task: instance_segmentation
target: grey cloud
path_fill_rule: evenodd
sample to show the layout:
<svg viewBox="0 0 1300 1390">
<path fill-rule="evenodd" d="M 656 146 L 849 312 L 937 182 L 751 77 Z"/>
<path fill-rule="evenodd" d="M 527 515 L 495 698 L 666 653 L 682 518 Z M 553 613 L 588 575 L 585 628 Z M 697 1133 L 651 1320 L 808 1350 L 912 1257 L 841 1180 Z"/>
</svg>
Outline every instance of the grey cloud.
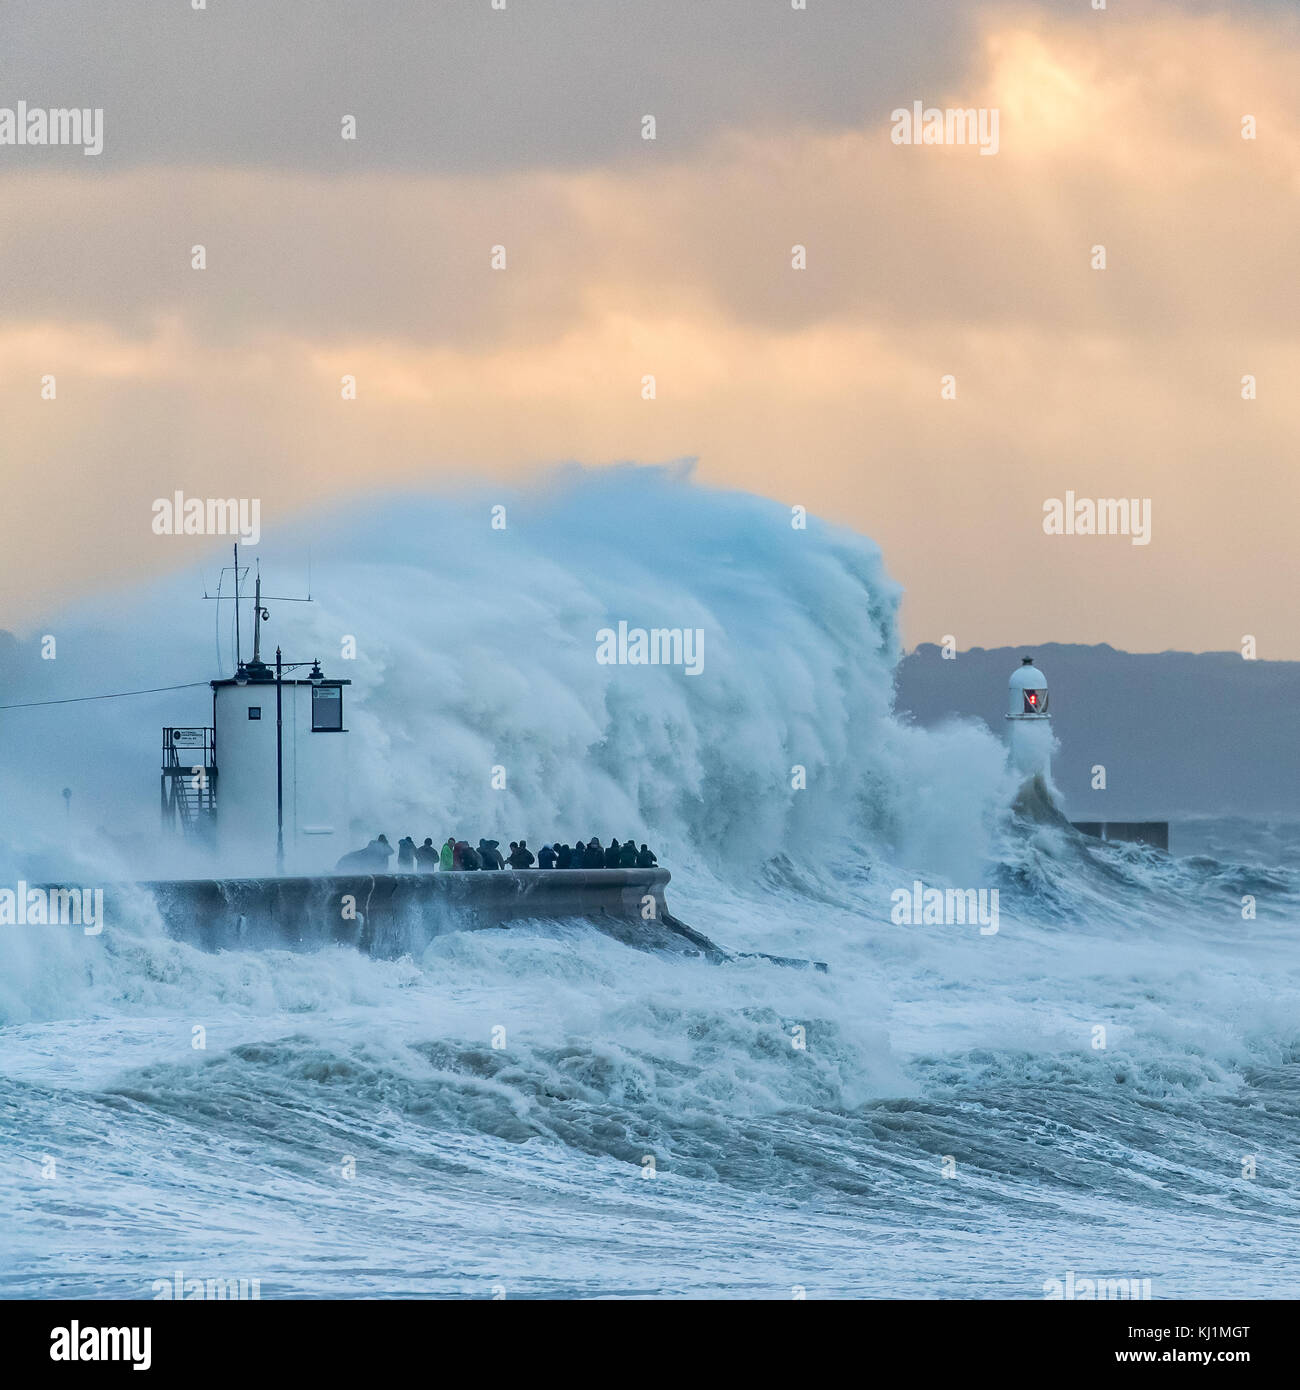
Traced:
<svg viewBox="0 0 1300 1390">
<path fill-rule="evenodd" d="M 361 168 L 488 172 L 505 168 L 571 167 L 616 161 L 640 149 L 640 116 L 656 114 L 660 155 L 690 150 L 721 128 L 854 125 L 934 89 L 960 70 L 978 8 L 937 0 L 810 0 L 806 11 L 793 11 L 788 0 L 512 0 L 505 12 L 492 10 L 489 0 L 278 3 L 263 0 L 209 0 L 206 11 L 193 11 L 187 0 L 62 0 L 57 4 L 12 7 L 6 15 L 0 103 L 104 108 L 107 145 L 95 165 L 232 164 L 345 173 Z M 0 149 L 0 171 L 88 161 L 72 150 Z M 355 144 L 339 138 L 342 114 L 357 116 L 359 137 Z"/>
</svg>

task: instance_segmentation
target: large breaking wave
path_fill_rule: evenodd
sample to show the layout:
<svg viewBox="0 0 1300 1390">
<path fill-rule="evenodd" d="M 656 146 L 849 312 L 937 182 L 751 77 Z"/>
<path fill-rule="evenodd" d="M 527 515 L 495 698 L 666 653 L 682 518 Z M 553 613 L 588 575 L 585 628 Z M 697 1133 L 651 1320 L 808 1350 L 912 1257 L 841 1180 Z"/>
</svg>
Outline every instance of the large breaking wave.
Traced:
<svg viewBox="0 0 1300 1390">
<path fill-rule="evenodd" d="M 539 492 L 404 498 L 264 530 L 267 587 L 294 594 L 312 557 L 314 605 L 271 604 L 271 640 L 351 677 L 359 834 L 648 837 L 673 871 L 673 911 L 727 945 L 828 959 L 826 977 L 749 962 L 718 968 L 636 953 L 572 922 L 439 938 L 419 960 L 373 961 L 347 951 L 202 953 L 162 936 L 147 904 L 101 937 L 3 930 L 0 1194 L 15 1213 L 13 1251 L 0 1268 L 4 1291 L 140 1293 L 173 1269 L 256 1276 L 274 1293 L 755 1293 L 980 1293 L 1031 1297 L 1064 1271 L 1153 1278 L 1157 1293 L 1287 1292 L 1300 1209 L 1287 1176 L 1297 1120 L 1296 876 L 1081 842 L 1042 797 L 1020 799 L 999 741 L 974 722 L 921 731 L 891 713 L 898 595 L 873 544 L 761 499 L 700 489 L 680 469 L 561 474 Z M 207 722 L 204 691 L 9 714 L 2 825 L 8 878 L 62 863 L 120 877 L 188 868 L 157 836 L 154 762 L 162 723 Z M 60 656 L 44 668 L 25 634 L 7 701 L 167 684 L 229 669 L 228 617 L 216 633 L 192 569 L 52 622 Z M 1000 889 L 999 932 L 891 922 L 891 891 L 914 880 Z M 596 630 L 618 623 L 705 630 L 705 670 L 597 665 Z M 74 1241 L 36 1170 L 43 1153 L 77 1176 L 80 1216 Z M 71 830 L 57 790 L 74 788 Z"/>
<path fill-rule="evenodd" d="M 768 500 L 694 487 L 684 468 L 563 473 L 536 493 L 397 498 L 279 528 L 266 524 L 259 551 L 269 592 L 301 592 L 311 563 L 314 604 L 274 603 L 264 637 L 294 657 L 320 655 L 329 673 L 349 676 L 357 833 L 484 834 L 499 838 L 650 837 L 677 863 L 697 858 L 746 870 L 779 853 L 814 862 L 855 844 L 973 870 L 984 854 L 994 808 L 1006 804 L 1000 746 L 975 726 L 924 735 L 891 718 L 899 593 L 870 540 L 812 519 L 799 530 L 789 509 Z M 155 745 L 163 723 L 210 723 L 206 689 L 119 702 L 23 711 L 4 771 L 5 832 L 18 844 L 36 827 L 57 847 L 67 833 L 58 788 L 71 783 L 79 847 L 116 844 L 142 870 L 168 864 L 156 834 Z M 214 606 L 200 602 L 197 563 L 143 592 L 88 605 L 50 625 L 59 643 L 56 662 L 40 661 L 36 632 L 12 656 L 11 700 L 155 686 L 231 673 L 230 604 L 213 639 Z M 699 676 L 670 665 L 598 665 L 596 632 L 624 620 L 632 627 L 702 629 L 705 659 Z M 228 557 L 214 544 L 205 553 L 208 590 Z M 505 529 L 492 529 L 492 506 L 505 506 Z M 150 537 L 156 545 L 194 545 L 194 540 Z M 505 791 L 493 787 L 493 768 L 505 769 Z M 346 638 L 355 639 L 355 660 L 341 659 Z"/>
</svg>

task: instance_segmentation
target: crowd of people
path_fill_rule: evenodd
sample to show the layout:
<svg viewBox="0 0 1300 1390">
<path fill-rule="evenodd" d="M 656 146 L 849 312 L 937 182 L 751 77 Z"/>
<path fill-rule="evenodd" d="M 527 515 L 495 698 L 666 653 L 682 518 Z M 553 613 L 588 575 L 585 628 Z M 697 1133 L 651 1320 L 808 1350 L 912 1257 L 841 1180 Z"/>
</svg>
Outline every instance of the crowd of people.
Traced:
<svg viewBox="0 0 1300 1390">
<path fill-rule="evenodd" d="M 396 864 L 397 871 L 418 872 L 519 869 L 651 868 L 657 866 L 657 858 L 644 842 L 638 847 L 632 838 L 621 844 L 615 837 L 604 847 L 596 836 L 585 842 L 544 844 L 535 856 L 524 840 L 509 843 L 509 853 L 503 856 L 497 840 L 480 839 L 476 848 L 450 835 L 439 849 L 429 836 L 418 846 L 409 835 L 398 840 Z M 394 851 L 385 834 L 380 834 L 363 848 L 344 855 L 336 866 L 337 871 L 387 872 Z"/>
</svg>

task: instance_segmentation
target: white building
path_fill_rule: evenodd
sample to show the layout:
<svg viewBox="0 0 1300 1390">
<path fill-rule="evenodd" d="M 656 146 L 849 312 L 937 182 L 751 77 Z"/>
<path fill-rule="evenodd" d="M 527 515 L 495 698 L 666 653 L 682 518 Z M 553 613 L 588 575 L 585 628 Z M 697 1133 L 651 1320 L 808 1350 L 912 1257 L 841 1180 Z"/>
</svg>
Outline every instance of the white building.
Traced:
<svg viewBox="0 0 1300 1390">
<path fill-rule="evenodd" d="M 253 660 L 238 661 L 235 676 L 212 681 L 213 711 L 211 728 L 168 728 L 163 731 L 162 807 L 164 823 L 215 849 L 218 870 L 224 875 L 307 874 L 329 870 L 350 847 L 350 740 L 346 721 L 348 680 L 326 678 L 318 662 L 296 662 L 278 671 L 260 657 L 261 593 L 258 579 Z"/>
<path fill-rule="evenodd" d="M 274 669 L 255 661 L 241 667 L 235 677 L 213 682 L 213 756 L 216 772 L 214 843 L 222 866 L 227 872 L 252 874 L 276 871 L 281 823 L 283 830 L 283 871 L 289 874 L 328 870 L 349 847 L 349 741 L 345 718 L 345 690 L 350 681 L 325 679 L 317 662 L 307 677 L 285 676 L 277 683 Z"/>
</svg>

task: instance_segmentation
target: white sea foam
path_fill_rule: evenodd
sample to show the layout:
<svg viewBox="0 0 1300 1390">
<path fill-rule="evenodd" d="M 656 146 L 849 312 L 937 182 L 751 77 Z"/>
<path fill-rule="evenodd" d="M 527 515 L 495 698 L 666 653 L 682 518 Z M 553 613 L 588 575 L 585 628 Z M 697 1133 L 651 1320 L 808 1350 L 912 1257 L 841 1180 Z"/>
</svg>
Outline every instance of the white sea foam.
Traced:
<svg viewBox="0 0 1300 1390">
<path fill-rule="evenodd" d="M 1002 742 L 972 722 L 926 732 L 891 717 L 897 593 L 869 542 L 827 528 L 796 532 L 775 503 L 704 491 L 669 473 L 634 470 L 558 480 L 544 496 L 399 500 L 263 539 L 279 587 L 311 535 L 317 605 L 273 608 L 277 640 L 354 678 L 349 716 L 362 773 L 358 834 L 649 838 L 672 871 L 673 911 L 728 946 L 825 958 L 831 973 L 790 972 L 753 961 L 718 967 L 634 952 L 576 922 L 441 937 L 417 960 L 377 962 L 348 951 L 203 953 L 165 938 L 145 894 L 101 935 L 0 932 L 0 1199 L 14 1215 L 0 1293 L 138 1293 L 170 1269 L 260 1277 L 264 1299 L 288 1293 L 726 1293 L 975 1293 L 1036 1297 L 1054 1269 L 1097 1267 L 1153 1278 L 1154 1295 L 1282 1292 L 1300 1215 L 1289 1175 L 1297 1108 L 1284 1082 L 1299 1046 L 1295 875 L 1083 844 L 1037 803 L 1017 820 Z M 204 692 L 7 715 L 7 731 L 1 872 L 35 881 L 61 864 L 90 883 L 183 866 L 183 858 L 152 847 L 157 730 L 163 722 L 204 722 Z M 213 635 L 189 627 L 189 575 L 60 621 L 59 694 L 156 685 L 213 674 Z M 593 634 L 612 618 L 708 632 L 703 673 L 596 664 Z M 891 890 L 916 878 L 1001 892 L 997 935 L 890 922 Z M 52 1214 L 71 1181 L 80 1211 L 76 1249 Z M 14 701 L 50 690 L 51 672 L 20 669 Z M 75 849 L 68 849 L 60 786 L 72 785 Z M 488 504 L 507 503 L 507 531 L 490 530 Z M 359 643 L 355 664 L 334 655 L 346 633 Z M 508 768 L 508 791 L 491 790 L 491 765 Z"/>
</svg>

